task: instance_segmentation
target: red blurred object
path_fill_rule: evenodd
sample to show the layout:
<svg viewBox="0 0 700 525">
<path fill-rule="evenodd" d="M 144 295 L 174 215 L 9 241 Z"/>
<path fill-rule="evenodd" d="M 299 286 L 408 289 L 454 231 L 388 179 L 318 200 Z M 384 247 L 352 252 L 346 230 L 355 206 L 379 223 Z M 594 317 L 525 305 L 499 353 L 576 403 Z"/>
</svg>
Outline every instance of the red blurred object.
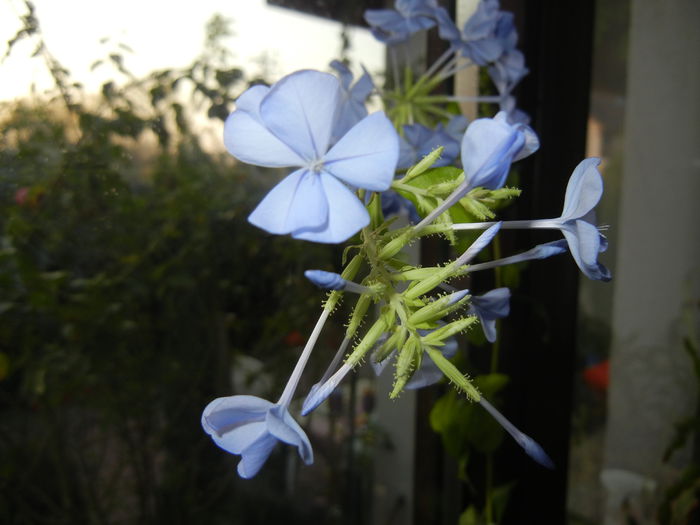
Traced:
<svg viewBox="0 0 700 525">
<path fill-rule="evenodd" d="M 302 335 L 299 331 L 293 330 L 287 334 L 284 338 L 284 344 L 288 346 L 293 347 L 301 346 L 305 341 Z"/>
<path fill-rule="evenodd" d="M 17 189 L 14 195 L 14 200 L 17 205 L 22 206 L 26 204 L 29 196 L 30 187 L 22 187 Z"/>
<path fill-rule="evenodd" d="M 583 370 L 583 378 L 588 387 L 595 391 L 604 392 L 608 389 L 609 383 L 609 360 L 607 359 L 594 365 L 589 366 Z"/>
</svg>

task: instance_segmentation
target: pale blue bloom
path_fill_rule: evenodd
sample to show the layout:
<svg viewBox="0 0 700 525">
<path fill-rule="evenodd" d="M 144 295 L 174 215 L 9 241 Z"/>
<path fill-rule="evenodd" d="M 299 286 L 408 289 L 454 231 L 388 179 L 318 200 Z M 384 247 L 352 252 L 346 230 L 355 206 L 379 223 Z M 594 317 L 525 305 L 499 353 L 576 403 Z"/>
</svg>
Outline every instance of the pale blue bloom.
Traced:
<svg viewBox="0 0 700 525">
<path fill-rule="evenodd" d="M 601 160 L 597 158 L 587 158 L 577 165 L 568 183 L 561 217 L 556 220 L 567 242 L 571 253 L 582 272 L 588 277 L 595 280 L 609 281 L 612 277 L 610 272 L 607 268 L 597 261 L 598 253 L 604 251 L 607 247 L 607 241 L 595 225 L 594 209 L 603 194 L 603 180 L 597 168 Z"/>
<path fill-rule="evenodd" d="M 278 441 L 297 447 L 299 455 L 306 465 L 313 463 L 313 452 L 307 435 L 289 413 L 286 404 L 277 404 L 254 396 L 244 395 L 236 395 L 216 399 L 207 405 L 203 412 L 201 423 L 206 433 L 210 435 L 216 444 L 227 452 L 242 456 L 237 468 L 240 477 L 248 479 L 254 477 L 259 471 L 268 458 Z"/>
<path fill-rule="evenodd" d="M 494 32 L 496 37 L 500 42 L 502 47 L 505 52 L 515 49 L 517 45 L 518 35 L 514 23 L 514 17 L 513 13 L 503 11 L 499 11 Z"/>
<path fill-rule="evenodd" d="M 462 140 L 461 149 L 461 155 L 465 173 L 465 178 L 463 194 L 476 187 L 483 187 L 489 189 L 498 189 L 504 185 L 512 162 L 519 160 L 531 154 L 539 148 L 539 141 L 534 131 L 526 125 L 509 123 L 506 112 L 499 112 L 494 118 L 477 119 L 470 124 Z"/>
<path fill-rule="evenodd" d="M 270 167 L 298 167 L 269 192 L 248 218 L 251 223 L 273 234 L 291 234 L 295 238 L 328 243 L 341 243 L 369 223 L 369 216 L 364 206 L 348 186 L 382 192 L 390 187 L 398 157 L 398 137 L 391 123 L 382 112 L 373 113 L 362 120 L 331 146 L 332 134 L 342 101 L 340 82 L 331 74 L 305 70 L 288 75 L 271 87 L 255 86 L 247 90 L 237 101 L 237 108 L 227 119 L 224 132 L 225 146 L 235 157 L 247 163 Z"/>
<path fill-rule="evenodd" d="M 587 158 L 579 163 L 572 174 L 567 186 L 562 214 L 558 219 L 523 220 L 503 222 L 501 227 L 509 229 L 559 229 L 565 237 L 569 250 L 580 269 L 589 279 L 608 281 L 612 278 L 609 270 L 597 260 L 599 253 L 607 250 L 607 240 L 596 227 L 594 209 L 602 196 L 603 188 L 603 181 L 597 167 L 601 163 L 599 158 Z M 466 223 L 452 225 L 455 231 L 492 227 L 495 223 L 485 222 L 483 223 Z"/>
<path fill-rule="evenodd" d="M 483 66 L 498 59 L 504 50 L 502 41 L 496 36 L 496 30 L 499 17 L 499 5 L 498 0 L 481 0 L 474 14 L 466 21 L 461 32 L 456 26 L 447 12 L 443 9 L 436 12 L 439 26 L 440 37 L 449 42 L 452 48 L 479 65 Z"/>
<path fill-rule="evenodd" d="M 475 314 L 479 319 L 482 329 L 487 340 L 491 343 L 496 342 L 496 319 L 508 317 L 510 310 L 510 290 L 505 287 L 501 287 L 490 291 L 480 296 L 473 296 L 471 299 L 471 304 L 469 312 Z"/>
<path fill-rule="evenodd" d="M 438 9 L 436 0 L 395 0 L 395 10 L 387 9 L 371 9 L 365 11 L 364 18 L 371 27 L 372 34 L 379 40 L 390 45 L 406 41 L 414 33 L 431 28 L 436 24 L 435 14 Z"/>
<path fill-rule="evenodd" d="M 363 75 L 353 84 L 353 75 L 349 68 L 343 63 L 337 60 L 333 60 L 329 65 L 336 70 L 340 80 L 342 97 L 333 132 L 333 136 L 336 140 L 341 137 L 355 125 L 368 115 L 368 112 L 365 105 L 366 100 L 374 89 L 374 84 L 368 72 L 364 70 Z"/>
</svg>

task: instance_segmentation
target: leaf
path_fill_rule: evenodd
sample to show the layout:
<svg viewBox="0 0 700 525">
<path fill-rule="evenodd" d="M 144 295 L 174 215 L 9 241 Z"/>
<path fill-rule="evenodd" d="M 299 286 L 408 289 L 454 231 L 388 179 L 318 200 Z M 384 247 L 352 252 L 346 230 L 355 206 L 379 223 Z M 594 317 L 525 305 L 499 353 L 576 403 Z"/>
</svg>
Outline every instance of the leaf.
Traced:
<svg viewBox="0 0 700 525">
<path fill-rule="evenodd" d="M 510 379 L 506 374 L 493 373 L 491 374 L 487 374 L 476 376 L 473 380 L 476 386 L 486 397 L 491 398 L 493 397 L 507 385 Z"/>
<path fill-rule="evenodd" d="M 501 521 L 509 500 L 511 492 L 515 485 L 515 482 L 511 482 L 499 486 L 493 489 L 491 498 L 495 523 L 500 523 Z"/>
<path fill-rule="evenodd" d="M 475 506 L 471 505 L 460 515 L 458 525 L 482 525 L 482 521 L 479 519 L 479 515 L 477 510 Z"/>
</svg>

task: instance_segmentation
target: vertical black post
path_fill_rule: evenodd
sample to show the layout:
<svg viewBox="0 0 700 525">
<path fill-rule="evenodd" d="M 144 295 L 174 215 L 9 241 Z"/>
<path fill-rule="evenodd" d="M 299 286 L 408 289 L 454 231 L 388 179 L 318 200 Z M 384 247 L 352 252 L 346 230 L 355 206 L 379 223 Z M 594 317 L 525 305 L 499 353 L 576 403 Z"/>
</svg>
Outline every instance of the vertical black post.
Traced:
<svg viewBox="0 0 700 525">
<path fill-rule="evenodd" d="M 569 445 L 576 338 L 578 271 L 570 256 L 560 257 L 530 265 L 514 298 L 511 318 L 504 325 L 503 370 L 513 378 L 506 395 L 505 411 L 515 424 L 542 444 L 557 465 L 556 470 L 549 471 L 532 462 L 515 446 L 507 446 L 498 463 L 498 473 L 505 480 L 515 478 L 520 480 L 513 490 L 504 523 L 523 525 L 560 525 L 566 522 L 566 499 Z M 521 165 L 521 186 L 525 191 L 512 211 L 520 218 L 541 218 L 556 217 L 560 214 L 567 181 L 574 167 L 584 158 L 590 86 L 594 5 L 592 1 L 570 2 L 527 2 L 523 0 L 503 0 L 502 8 L 515 12 L 521 44 L 530 72 L 517 95 L 521 107 L 532 116 L 532 125 L 541 139 L 541 149 Z M 538 243 L 556 239 L 552 233 L 521 231 L 512 237 L 514 251 L 526 250 Z"/>
</svg>

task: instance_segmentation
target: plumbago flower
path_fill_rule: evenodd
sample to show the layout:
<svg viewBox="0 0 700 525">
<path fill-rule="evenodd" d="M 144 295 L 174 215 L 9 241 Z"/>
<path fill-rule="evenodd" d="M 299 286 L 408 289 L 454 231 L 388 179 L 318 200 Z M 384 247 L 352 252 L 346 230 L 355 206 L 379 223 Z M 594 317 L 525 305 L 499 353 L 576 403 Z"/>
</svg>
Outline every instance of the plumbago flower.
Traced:
<svg viewBox="0 0 700 525">
<path fill-rule="evenodd" d="M 343 242 L 370 222 L 366 208 L 349 187 L 380 191 L 388 189 L 393 178 L 398 157 L 398 137 L 392 125 L 381 111 L 364 118 L 347 131 L 335 144 L 331 144 L 332 133 L 340 113 L 342 100 L 341 87 L 337 78 L 327 73 L 305 70 L 288 75 L 271 87 L 253 86 L 239 97 L 236 109 L 225 122 L 224 141 L 229 152 L 243 162 L 268 167 L 298 167 L 271 190 L 248 218 L 251 223 L 271 233 L 290 234 L 295 238 L 327 243 Z"/>
<path fill-rule="evenodd" d="M 206 406 L 201 417 L 201 423 L 204 430 L 218 446 L 230 453 L 242 456 L 237 468 L 239 476 L 247 479 L 255 476 L 270 456 L 278 441 L 297 447 L 300 458 L 308 465 L 313 463 L 313 451 L 307 435 L 289 413 L 288 408 L 298 385 L 299 380 L 330 311 L 326 310 L 320 317 L 309 338 L 278 402 L 274 403 L 254 396 L 244 395 L 229 396 L 215 399 Z"/>
<path fill-rule="evenodd" d="M 286 406 L 248 395 L 238 395 L 215 399 L 204 410 L 201 423 L 206 433 L 210 435 L 218 446 L 230 453 L 243 456 L 237 467 L 239 475 L 247 479 L 256 475 L 267 460 L 278 441 L 286 443 L 297 447 L 301 458 L 307 465 L 313 463 L 313 451 L 307 435 L 289 413 Z"/>
<path fill-rule="evenodd" d="M 387 44 L 396 44 L 406 41 L 411 34 L 431 28 L 436 25 L 435 14 L 438 8 L 435 0 L 397 0 L 395 4 L 395 10 L 387 9 L 365 10 L 364 18 L 371 27 L 373 35 L 379 40 Z"/>
<path fill-rule="evenodd" d="M 418 224 L 418 228 L 431 222 L 457 202 L 468 192 L 477 187 L 492 189 L 499 189 L 504 185 L 512 162 L 527 157 L 539 148 L 539 140 L 532 129 L 522 124 L 512 124 L 508 122 L 507 113 L 500 112 L 493 118 L 477 119 L 468 126 L 461 143 L 461 157 L 464 170 L 464 180 L 443 203 Z"/>
<path fill-rule="evenodd" d="M 469 312 L 474 314 L 479 318 L 482 329 L 488 342 L 493 343 L 496 341 L 496 319 L 508 317 L 510 310 L 510 300 L 511 294 L 508 288 L 502 287 L 490 291 L 480 296 L 476 296 L 472 297 Z"/>
<path fill-rule="evenodd" d="M 439 32 L 440 36 L 451 44 L 452 48 L 460 52 L 463 56 L 467 57 L 477 64 L 483 66 L 499 58 L 503 51 L 503 44 L 496 34 L 496 30 L 499 17 L 499 5 L 498 0 L 483 0 L 477 4 L 477 8 L 475 12 L 467 21 L 460 32 L 444 8 L 438 13 Z"/>
<path fill-rule="evenodd" d="M 395 75 L 392 90 L 378 90 L 391 121 L 382 111 L 368 115 L 364 103 L 375 87 L 366 71 L 354 84 L 351 72 L 340 61 L 331 64 L 339 76 L 308 70 L 290 74 L 270 87 L 254 86 L 242 94 L 225 125 L 224 140 L 227 149 L 241 161 L 268 167 L 294 169 L 268 193 L 249 216 L 249 222 L 269 232 L 322 243 L 342 242 L 359 232 L 344 252 L 344 267 L 340 273 L 307 269 L 306 278 L 329 292 L 321 314 L 277 403 L 244 394 L 215 399 L 204 410 L 201 425 L 219 447 L 241 457 L 237 472 L 249 479 L 259 471 L 279 441 L 294 446 L 305 464 L 314 461 L 308 436 L 288 411 L 296 386 L 325 323 L 345 294 L 357 294 L 342 339 L 325 373 L 310 390 L 300 412 L 305 416 L 326 400 L 349 373 L 369 358 L 375 369 L 394 368 L 394 384 L 389 396 L 394 399 L 405 389 L 426 387 L 445 377 L 459 391 L 488 411 L 533 459 L 548 468 L 554 465 L 542 448 L 495 409 L 451 360 L 457 351 L 457 336 L 480 323 L 488 342 L 496 341 L 496 320 L 509 314 L 510 290 L 501 287 L 476 297 L 450 286 L 452 280 L 486 269 L 549 257 L 569 250 L 584 274 L 593 279 L 608 280 L 611 273 L 596 259 L 607 243 L 594 224 L 593 210 L 603 192 L 598 159 L 584 159 L 572 173 L 560 218 L 499 222 L 465 222 L 494 219 L 505 201 L 520 194 L 518 189 L 504 187 L 512 163 L 533 153 L 540 146 L 535 132 L 523 123 L 527 117 L 518 113 L 511 91 L 527 72 L 522 54 L 516 49 L 517 37 L 511 15 L 499 10 L 498 0 L 480 0 L 475 13 L 460 32 L 436 0 L 397 0 L 394 10 L 372 10 L 365 13 L 377 36 L 389 44 L 401 42 L 415 32 L 439 25 L 439 33 L 450 42 L 450 49 L 419 77 Z M 543 244 L 519 254 L 473 264 L 474 258 L 492 242 L 498 231 L 515 228 L 545 228 L 561 230 L 565 239 Z M 492 97 L 458 97 L 431 94 L 436 87 L 467 64 L 486 65 L 500 95 Z M 443 236 L 458 248 L 459 257 L 432 268 L 407 264 L 401 252 L 424 236 Z M 493 118 L 479 118 L 467 126 L 466 118 L 453 115 L 454 102 L 476 101 L 500 104 L 502 110 Z M 387 215 L 408 209 L 413 223 L 401 228 Z M 469 246 L 459 231 L 469 229 L 484 230 Z"/>
<path fill-rule="evenodd" d="M 516 221 L 507 221 L 502 224 L 503 229 L 558 229 L 563 233 L 572 256 L 584 275 L 593 280 L 609 281 L 612 277 L 610 271 L 597 260 L 599 253 L 607 250 L 607 240 L 596 227 L 594 209 L 603 194 L 603 180 L 597 168 L 600 163 L 599 158 L 587 158 L 580 162 L 572 173 L 567 186 L 562 214 L 560 218 Z M 490 226 L 494 223 L 469 223 L 452 225 L 454 230 L 478 229 Z"/>
</svg>

